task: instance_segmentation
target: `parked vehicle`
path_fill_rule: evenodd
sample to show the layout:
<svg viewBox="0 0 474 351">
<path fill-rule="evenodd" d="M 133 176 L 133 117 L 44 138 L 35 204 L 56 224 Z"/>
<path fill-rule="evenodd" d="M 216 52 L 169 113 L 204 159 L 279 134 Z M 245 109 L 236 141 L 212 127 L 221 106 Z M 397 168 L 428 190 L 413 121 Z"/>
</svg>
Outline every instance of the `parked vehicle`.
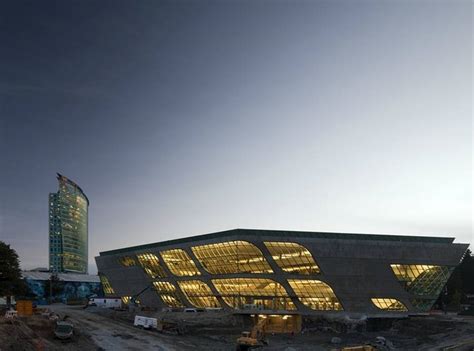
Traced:
<svg viewBox="0 0 474 351">
<path fill-rule="evenodd" d="M 223 309 L 220 307 L 207 307 L 204 309 L 208 312 L 215 312 L 220 311 Z"/>
<path fill-rule="evenodd" d="M 97 298 L 90 298 L 88 302 L 88 306 L 94 306 L 108 308 L 119 308 L 122 306 L 122 302 L 120 298 L 99 298 L 95 297 Z"/>
<path fill-rule="evenodd" d="M 10 310 L 6 311 L 4 318 L 5 317 L 7 319 L 13 319 L 17 317 L 18 315 L 16 310 Z"/>
<path fill-rule="evenodd" d="M 157 318 L 146 317 L 144 316 L 140 316 L 136 315 L 134 321 L 134 326 L 141 327 L 145 329 L 156 329 L 158 324 Z"/>
<path fill-rule="evenodd" d="M 197 309 L 195 308 L 186 308 L 185 307 L 184 312 L 193 313 L 197 312 Z"/>
<path fill-rule="evenodd" d="M 72 323 L 64 321 L 57 321 L 55 326 L 54 333 L 56 337 L 62 340 L 66 340 L 72 338 L 74 332 Z"/>
</svg>

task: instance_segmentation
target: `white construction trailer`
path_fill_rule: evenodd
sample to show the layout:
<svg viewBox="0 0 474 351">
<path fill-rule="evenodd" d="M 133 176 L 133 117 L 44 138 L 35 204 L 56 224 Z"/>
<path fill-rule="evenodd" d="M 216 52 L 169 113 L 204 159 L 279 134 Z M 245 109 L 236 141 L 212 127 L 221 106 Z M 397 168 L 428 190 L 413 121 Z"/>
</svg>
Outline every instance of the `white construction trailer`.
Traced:
<svg viewBox="0 0 474 351">
<path fill-rule="evenodd" d="M 153 318 L 142 316 L 137 316 L 139 315 L 135 316 L 134 325 L 134 326 L 141 327 L 145 329 L 156 329 L 157 327 L 158 321 L 157 323 L 157 318 Z"/>
<path fill-rule="evenodd" d="M 120 298 L 96 298 L 98 297 L 89 299 L 88 305 L 90 306 L 94 306 L 106 308 L 119 308 L 122 306 L 122 302 Z"/>
</svg>

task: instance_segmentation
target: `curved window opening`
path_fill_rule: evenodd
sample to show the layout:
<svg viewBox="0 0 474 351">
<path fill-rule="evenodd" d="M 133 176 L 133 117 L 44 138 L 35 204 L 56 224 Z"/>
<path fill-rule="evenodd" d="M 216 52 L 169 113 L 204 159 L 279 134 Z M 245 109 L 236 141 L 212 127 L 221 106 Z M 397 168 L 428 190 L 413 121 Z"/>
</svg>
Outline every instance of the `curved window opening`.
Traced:
<svg viewBox="0 0 474 351">
<path fill-rule="evenodd" d="M 162 258 L 172 273 L 177 276 L 193 276 L 201 274 L 197 268 L 194 262 L 188 254 L 187 252 L 181 249 L 173 249 L 160 252 Z"/>
<path fill-rule="evenodd" d="M 155 254 L 147 253 L 142 253 L 144 254 L 139 254 L 138 253 L 137 258 L 140 264 L 143 268 L 147 274 L 149 276 L 154 279 L 155 278 L 162 278 L 166 277 L 166 274 L 158 258 Z"/>
<path fill-rule="evenodd" d="M 206 271 L 212 274 L 250 273 L 274 273 L 260 250 L 254 245 L 245 241 L 230 241 L 220 243 L 196 246 L 192 247 L 192 251 Z"/>
<path fill-rule="evenodd" d="M 409 311 L 403 303 L 396 299 L 390 298 L 371 298 L 372 303 L 379 309 L 381 310 L 388 311 Z"/>
<path fill-rule="evenodd" d="M 187 281 L 179 281 L 178 284 L 181 290 L 186 297 L 193 306 L 200 308 L 216 308 L 220 307 L 220 303 L 214 295 L 208 285 L 204 282 L 200 280 L 191 280 Z"/>
<path fill-rule="evenodd" d="M 307 275 L 320 273 L 320 270 L 311 253 L 304 246 L 297 243 L 289 242 L 263 242 L 268 249 L 273 259 L 282 270 L 289 273 L 303 274 Z"/>
<path fill-rule="evenodd" d="M 296 308 L 282 285 L 270 279 L 250 278 L 232 278 L 228 279 L 213 279 L 212 282 L 223 299 L 229 306 L 235 309 L 279 310 L 295 310 Z"/>
<path fill-rule="evenodd" d="M 135 259 L 133 257 L 129 256 L 126 256 L 119 258 L 119 262 L 122 266 L 129 267 L 134 266 L 137 264 Z"/>
<path fill-rule="evenodd" d="M 175 285 L 169 282 L 165 282 L 161 281 L 162 282 L 152 282 L 156 292 L 160 295 L 160 297 L 165 304 L 169 307 L 179 308 L 180 307 L 185 307 L 178 295 Z"/>
<path fill-rule="evenodd" d="M 334 310 L 338 311 L 343 309 L 337 297 L 329 285 L 319 280 L 309 280 L 289 279 L 288 282 L 300 301 L 308 307 L 314 310 Z"/>
</svg>

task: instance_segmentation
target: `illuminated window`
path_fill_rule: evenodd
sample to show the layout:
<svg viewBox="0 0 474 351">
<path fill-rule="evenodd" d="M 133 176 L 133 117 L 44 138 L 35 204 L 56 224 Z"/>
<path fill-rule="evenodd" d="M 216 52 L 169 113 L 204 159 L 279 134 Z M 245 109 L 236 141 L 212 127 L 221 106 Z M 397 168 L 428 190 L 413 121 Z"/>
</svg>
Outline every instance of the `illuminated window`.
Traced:
<svg viewBox="0 0 474 351">
<path fill-rule="evenodd" d="M 119 263 L 124 266 L 127 267 L 135 266 L 136 264 L 136 260 L 132 257 L 128 256 L 124 256 L 124 257 L 119 258 Z"/>
<path fill-rule="evenodd" d="M 245 241 L 231 241 L 227 242 L 192 247 L 193 252 L 201 263 L 204 269 L 212 274 L 245 273 L 274 273 L 260 250 L 254 245 Z"/>
<path fill-rule="evenodd" d="M 131 298 L 133 297 L 130 296 L 125 296 L 121 297 L 121 299 L 123 303 L 123 304 L 127 305 L 131 302 Z M 135 302 L 139 304 L 140 304 L 140 301 L 137 299 L 135 299 Z"/>
<path fill-rule="evenodd" d="M 114 290 L 111 285 L 108 279 L 105 275 L 99 273 L 99 277 L 105 294 L 115 294 Z"/>
<path fill-rule="evenodd" d="M 264 242 L 274 260 L 283 271 L 291 273 L 306 274 L 316 274 L 320 273 L 320 270 L 309 251 L 303 246 L 299 244 L 290 242 Z"/>
<path fill-rule="evenodd" d="M 160 277 L 161 278 L 166 277 L 166 273 L 161 265 L 159 260 L 157 256 L 153 254 L 145 253 L 137 255 L 140 264 L 148 275 L 152 278 Z"/>
<path fill-rule="evenodd" d="M 131 297 L 129 296 L 122 296 L 121 299 L 123 304 L 129 304 L 130 302 Z"/>
<path fill-rule="evenodd" d="M 229 279 L 213 279 L 212 282 L 223 299 L 229 306 L 236 309 L 255 308 L 270 310 L 295 310 L 296 308 L 282 285 L 270 279 L 250 278 L 231 278 Z"/>
<path fill-rule="evenodd" d="M 403 285 L 407 291 L 415 295 L 424 296 L 433 296 L 435 300 L 446 283 L 450 275 L 450 270 L 448 267 L 431 265 L 413 265 L 391 264 L 392 269 L 397 278 Z"/>
<path fill-rule="evenodd" d="M 378 308 L 382 310 L 389 311 L 408 311 L 408 310 L 405 305 L 396 299 L 390 298 L 371 298 L 372 303 Z"/>
<path fill-rule="evenodd" d="M 343 309 L 338 299 L 330 286 L 323 282 L 318 280 L 307 280 L 289 279 L 288 282 L 301 302 L 308 307 L 314 310 L 343 310 Z"/>
<path fill-rule="evenodd" d="M 174 249 L 170 250 L 167 250 L 160 253 L 164 261 L 167 265 L 170 270 L 174 275 L 181 276 L 189 276 L 200 275 L 200 273 L 196 267 L 195 263 L 187 253 L 187 252 L 181 249 Z"/>
<path fill-rule="evenodd" d="M 178 283 L 181 290 L 187 298 L 191 304 L 196 307 L 203 308 L 215 308 L 220 307 L 220 303 L 214 295 L 208 285 L 204 282 L 200 280 L 191 280 L 189 281 L 179 281 Z"/>
<path fill-rule="evenodd" d="M 178 295 L 175 285 L 169 282 L 161 282 L 153 282 L 154 287 L 156 291 L 160 296 L 163 302 L 169 307 L 185 307 Z"/>
</svg>

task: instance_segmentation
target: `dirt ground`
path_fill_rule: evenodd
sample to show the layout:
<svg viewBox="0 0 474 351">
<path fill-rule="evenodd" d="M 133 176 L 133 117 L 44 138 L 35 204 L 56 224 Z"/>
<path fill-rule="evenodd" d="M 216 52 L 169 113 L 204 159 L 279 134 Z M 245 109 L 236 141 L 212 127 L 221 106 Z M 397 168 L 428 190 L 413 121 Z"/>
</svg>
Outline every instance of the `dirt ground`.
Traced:
<svg viewBox="0 0 474 351">
<path fill-rule="evenodd" d="M 0 351 L 5 351 L 9 350 L 13 351 L 48 350 L 69 350 L 74 351 L 93 350 L 97 350 L 96 344 L 91 340 L 89 336 L 78 329 L 75 334 L 72 341 L 62 341 L 55 338 L 53 333 L 54 323 L 43 317 L 37 315 L 26 318 L 20 318 L 13 320 L 7 320 L 2 317 L 0 319 Z"/>
<path fill-rule="evenodd" d="M 81 307 L 58 304 L 48 307 L 63 317 L 68 315 L 68 320 L 74 324 L 75 333 L 73 341 L 63 343 L 53 337 L 53 322 L 39 315 L 10 321 L 0 317 L 0 351 L 59 350 L 138 350 L 142 351 L 153 350 L 214 351 L 235 350 L 235 342 L 241 331 L 252 329 L 242 317 L 220 312 L 193 313 L 159 312 L 149 312 L 117 311 L 99 308 L 89 308 L 85 310 Z M 306 351 L 333 350 L 343 347 L 373 342 L 377 336 L 383 336 L 394 346 L 388 349 L 408 351 L 415 350 L 474 350 L 474 317 L 450 315 L 415 317 L 396 321 L 378 331 L 374 327 L 355 328 L 351 331 L 338 332 L 335 328 L 324 327 L 319 321 L 305 321 L 303 333 L 294 335 L 267 335 L 269 344 L 260 350 L 265 351 Z M 184 335 L 161 334 L 156 331 L 146 331 L 132 326 L 135 314 L 145 315 L 179 321 L 186 326 Z M 334 344 L 330 342 L 333 337 L 340 338 L 340 343 Z"/>
</svg>

